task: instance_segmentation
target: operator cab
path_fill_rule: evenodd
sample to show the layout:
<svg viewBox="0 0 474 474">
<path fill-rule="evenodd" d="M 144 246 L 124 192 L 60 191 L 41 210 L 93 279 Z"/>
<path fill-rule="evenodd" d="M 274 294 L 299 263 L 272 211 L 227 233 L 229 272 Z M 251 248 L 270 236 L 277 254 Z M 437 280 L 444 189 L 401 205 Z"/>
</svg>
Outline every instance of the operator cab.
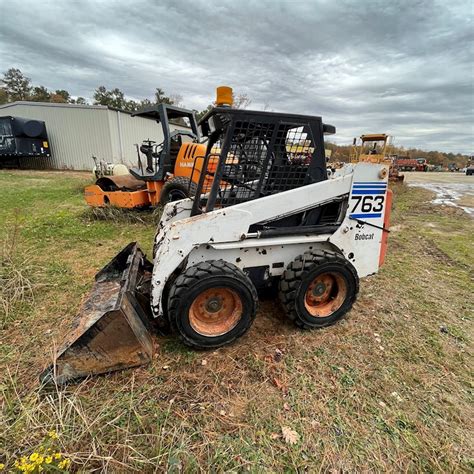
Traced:
<svg viewBox="0 0 474 474">
<path fill-rule="evenodd" d="M 205 160 L 202 168 L 207 172 L 201 174 L 196 196 L 202 196 L 194 201 L 193 214 L 210 211 L 218 207 L 224 207 L 321 181 L 327 179 L 324 145 L 324 134 L 335 134 L 335 127 L 322 122 L 321 117 L 301 115 L 233 109 L 229 107 L 215 107 L 200 120 L 199 125 L 203 136 L 207 136 L 208 140 Z M 213 181 L 208 194 L 204 184 L 209 178 Z"/>
<path fill-rule="evenodd" d="M 193 111 L 167 104 L 159 104 L 141 110 L 132 114 L 132 116 L 139 116 L 155 120 L 157 123 L 161 124 L 164 138 L 162 142 L 158 144 L 148 139 L 143 142 L 139 149 L 146 157 L 146 166 L 142 164 L 139 152 L 138 155 L 138 167 L 130 169 L 130 173 L 138 179 L 153 181 L 160 181 L 164 180 L 168 173 L 173 173 L 179 151 L 183 142 L 189 141 L 196 142 L 200 141 L 200 135 L 195 116 Z M 182 129 L 170 130 L 170 123 L 176 127 L 182 126 Z"/>
<path fill-rule="evenodd" d="M 379 163 L 388 160 L 388 156 L 391 143 L 391 136 L 384 134 L 367 134 L 360 137 L 359 142 L 356 137 L 354 139 L 350 154 L 351 163 L 356 163 L 360 161 L 364 162 Z"/>
</svg>

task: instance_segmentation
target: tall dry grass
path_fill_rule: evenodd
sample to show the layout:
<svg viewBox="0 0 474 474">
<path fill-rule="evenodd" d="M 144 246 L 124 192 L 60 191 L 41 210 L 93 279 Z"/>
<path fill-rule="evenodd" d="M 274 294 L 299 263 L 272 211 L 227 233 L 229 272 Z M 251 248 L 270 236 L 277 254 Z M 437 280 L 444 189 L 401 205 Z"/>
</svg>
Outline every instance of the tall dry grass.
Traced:
<svg viewBox="0 0 474 474">
<path fill-rule="evenodd" d="M 34 295 L 35 285 L 33 281 L 34 268 L 30 258 L 29 253 L 22 248 L 20 243 L 21 237 L 21 227 L 17 217 L 13 224 L 6 231 L 5 236 L 2 240 L 1 245 L 0 252 L 0 328 L 3 329 L 10 322 L 15 319 L 16 314 L 19 308 L 34 303 Z"/>
<path fill-rule="evenodd" d="M 82 216 L 83 220 L 87 222 L 102 221 L 124 224 L 156 224 L 160 219 L 162 210 L 161 206 L 159 206 L 153 210 L 147 209 L 132 209 L 120 208 L 112 206 L 106 206 L 104 207 L 99 207 L 89 208 L 85 210 Z"/>
<path fill-rule="evenodd" d="M 50 432 L 55 434 L 53 450 L 72 462 L 71 470 L 76 471 L 86 467 L 87 472 L 167 472 L 176 462 L 173 454 L 180 450 L 176 446 L 182 446 L 183 452 L 189 450 L 191 440 L 180 427 L 175 425 L 173 418 L 173 399 L 169 403 L 167 409 L 160 411 L 160 418 L 156 420 L 156 428 L 152 432 L 144 426 L 137 426 L 138 411 L 150 394 L 143 394 L 133 373 L 128 381 L 110 395 L 112 404 L 98 402 L 92 407 L 87 402 L 87 394 L 91 389 L 91 380 L 86 380 L 74 386 L 38 386 L 26 394 L 14 367 L 7 369 L 0 391 L 0 423 L 5 429 L 0 434 L 0 461 L 10 470 L 23 457 L 29 458 L 32 454 L 44 451 L 44 446 L 51 445 Z"/>
</svg>

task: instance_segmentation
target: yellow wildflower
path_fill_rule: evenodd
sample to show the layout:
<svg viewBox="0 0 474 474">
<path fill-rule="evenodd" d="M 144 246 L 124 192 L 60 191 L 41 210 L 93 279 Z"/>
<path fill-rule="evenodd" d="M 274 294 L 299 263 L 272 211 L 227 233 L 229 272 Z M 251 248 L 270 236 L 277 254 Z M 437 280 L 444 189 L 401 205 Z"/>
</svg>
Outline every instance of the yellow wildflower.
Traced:
<svg viewBox="0 0 474 474">
<path fill-rule="evenodd" d="M 51 464 L 51 463 L 53 460 L 52 456 L 47 456 L 45 459 L 45 463 L 47 464 Z"/>
<path fill-rule="evenodd" d="M 34 462 L 38 459 L 38 455 L 39 456 L 37 452 L 35 452 L 31 454 L 29 458 L 30 460 L 30 461 Z"/>
<path fill-rule="evenodd" d="M 59 436 L 58 435 L 56 431 L 54 430 L 52 430 L 48 432 L 48 436 L 52 439 L 58 439 Z"/>
<path fill-rule="evenodd" d="M 3 470 L 4 470 L 5 466 L 5 464 L 1 463 L 0 464 L 0 471 Z"/>
<path fill-rule="evenodd" d="M 62 456 L 61 453 L 55 453 L 54 456 L 55 459 L 61 459 Z"/>
<path fill-rule="evenodd" d="M 59 463 L 58 466 L 61 469 L 65 469 L 69 468 L 69 467 L 71 463 L 70 459 L 65 459 Z"/>
</svg>

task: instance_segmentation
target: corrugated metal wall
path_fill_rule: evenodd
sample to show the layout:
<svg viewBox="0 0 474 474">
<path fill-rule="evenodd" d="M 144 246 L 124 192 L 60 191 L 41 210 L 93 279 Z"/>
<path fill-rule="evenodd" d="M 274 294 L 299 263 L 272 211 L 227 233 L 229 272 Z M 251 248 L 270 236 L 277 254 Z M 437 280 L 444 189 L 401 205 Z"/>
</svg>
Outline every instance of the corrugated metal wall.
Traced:
<svg viewBox="0 0 474 474">
<path fill-rule="evenodd" d="M 57 104 L 25 102 L 0 105 L 0 117 L 9 115 L 45 121 L 52 152 L 52 158 L 22 158 L 22 166 L 32 168 L 50 168 L 59 169 L 90 170 L 93 166 L 92 155 L 105 160 L 125 164 L 129 166 L 136 164 L 137 158 L 134 144 L 149 138 L 159 143 L 163 140 L 161 126 L 156 121 L 140 117 L 132 117 L 127 113 L 109 109 L 102 106 L 85 106 L 66 104 Z"/>
<path fill-rule="evenodd" d="M 84 170 L 92 169 L 93 163 L 91 158 L 92 154 L 107 156 L 112 155 L 112 150 L 107 113 L 108 109 L 104 107 L 89 107 L 54 104 L 30 103 L 13 103 L 0 107 L 0 116 L 10 115 L 41 120 L 45 121 L 52 153 L 51 159 L 37 158 L 22 159 L 22 166 L 27 167 Z"/>
<path fill-rule="evenodd" d="M 122 162 L 129 166 L 136 166 L 137 162 L 137 156 L 135 144 L 140 144 L 145 140 L 149 139 L 155 141 L 158 145 L 163 139 L 162 126 L 154 120 L 137 117 L 132 117 L 131 115 L 114 110 L 109 109 L 108 111 L 112 145 L 113 162 Z M 186 129 L 189 127 L 170 125 L 170 130 L 181 129 Z"/>
<path fill-rule="evenodd" d="M 149 139 L 159 143 L 163 140 L 163 135 L 161 125 L 154 120 L 136 117 L 114 110 L 109 109 L 108 114 L 110 127 L 113 162 L 122 162 L 129 166 L 136 166 L 137 161 L 137 157 L 135 144 L 140 144 L 144 139 Z"/>
</svg>

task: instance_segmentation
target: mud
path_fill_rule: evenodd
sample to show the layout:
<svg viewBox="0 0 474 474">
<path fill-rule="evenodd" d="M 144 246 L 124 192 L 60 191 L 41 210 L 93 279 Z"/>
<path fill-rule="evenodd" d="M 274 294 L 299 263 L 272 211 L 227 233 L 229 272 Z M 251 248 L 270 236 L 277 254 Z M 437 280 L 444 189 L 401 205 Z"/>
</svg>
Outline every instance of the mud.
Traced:
<svg viewBox="0 0 474 474">
<path fill-rule="evenodd" d="M 421 187 L 435 193 L 435 198 L 432 202 L 435 204 L 446 205 L 456 207 L 461 209 L 474 218 L 474 176 L 467 176 L 462 173 L 440 172 L 404 172 L 406 183 L 411 186 Z"/>
</svg>

